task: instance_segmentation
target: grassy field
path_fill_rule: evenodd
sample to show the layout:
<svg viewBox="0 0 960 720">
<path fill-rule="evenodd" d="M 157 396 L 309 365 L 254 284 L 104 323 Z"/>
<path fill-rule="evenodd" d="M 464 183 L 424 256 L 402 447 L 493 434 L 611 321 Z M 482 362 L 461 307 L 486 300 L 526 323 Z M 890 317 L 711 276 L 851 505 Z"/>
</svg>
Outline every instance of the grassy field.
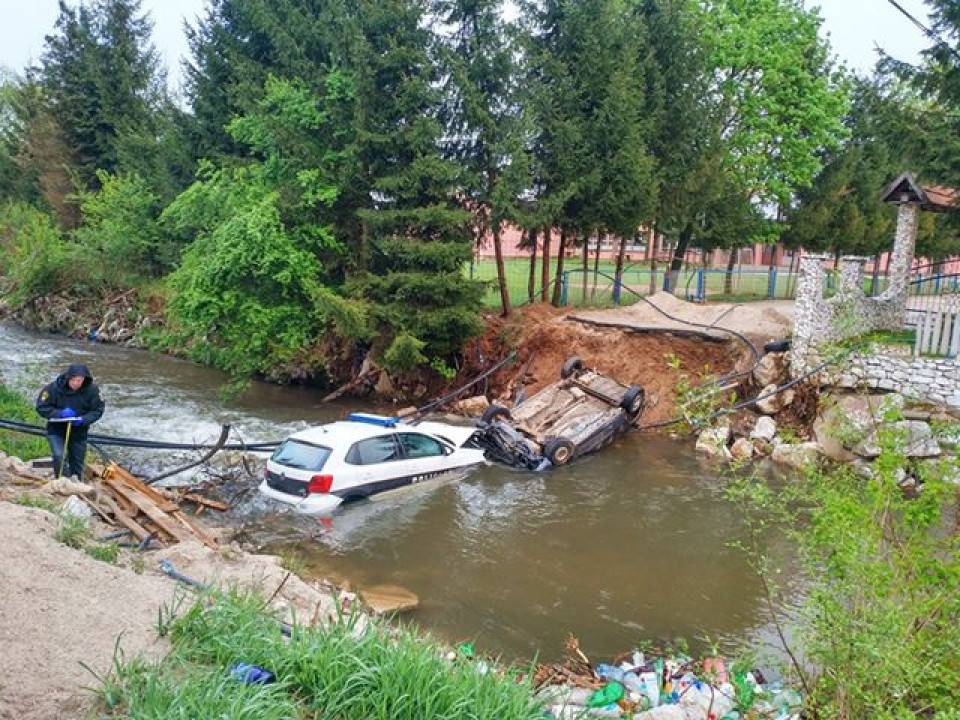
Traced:
<svg viewBox="0 0 960 720">
<path fill-rule="evenodd" d="M 411 630 L 373 622 L 361 633 L 348 617 L 328 628 L 295 627 L 289 640 L 282 635 L 279 623 L 264 609 L 266 602 L 259 596 L 233 593 L 199 599 L 179 618 L 161 625 L 172 641 L 172 652 L 160 662 L 118 659 L 111 674 L 103 679 L 99 692 L 106 718 L 230 718 L 234 720 L 278 720 L 292 718 L 335 718 L 339 720 L 421 720 L 429 717 L 450 720 L 532 720 L 543 717 L 543 709 L 533 699 L 528 681 L 518 681 L 514 670 L 481 671 L 476 661 L 462 655 L 452 662 L 446 659 L 444 648 Z M 247 684 L 232 676 L 231 668 L 241 661 L 273 672 L 277 681 L 267 684 Z"/>
<path fill-rule="evenodd" d="M 568 306 L 613 306 L 613 277 L 616 263 L 601 259 L 595 288 L 592 260 L 587 278 L 587 293 L 583 293 L 583 276 L 579 258 L 568 258 L 566 267 L 568 282 L 566 297 Z M 734 271 L 731 294 L 725 294 L 726 270 L 709 270 L 703 273 L 704 294 L 708 300 L 725 301 L 744 301 L 768 298 L 769 277 L 766 271 Z M 511 258 L 504 261 L 512 304 L 519 305 L 528 301 L 529 260 L 522 258 Z M 491 283 L 484 302 L 491 307 L 499 305 L 500 300 L 496 282 L 496 266 L 494 260 L 483 258 L 465 271 L 476 279 Z M 651 287 L 651 272 L 647 262 L 625 265 L 623 280 L 625 287 L 641 295 L 649 295 Z M 686 270 L 679 273 L 675 294 L 681 297 L 697 295 L 697 270 Z M 775 293 L 776 298 L 790 298 L 795 289 L 796 277 L 784 272 L 778 272 Z M 662 290 L 664 273 L 661 262 L 654 276 L 654 288 Z M 625 289 L 621 294 L 621 305 L 631 304 L 637 300 L 637 296 Z M 540 267 L 538 266 L 535 281 L 536 292 L 541 288 Z"/>
<path fill-rule="evenodd" d="M 44 438 L 0 430 L 0 451 L 13 456 L 28 460 L 49 455 L 49 449 Z M 41 420 L 33 407 L 22 396 L 0 383 L 0 419 L 5 419 L 37 424 Z"/>
</svg>

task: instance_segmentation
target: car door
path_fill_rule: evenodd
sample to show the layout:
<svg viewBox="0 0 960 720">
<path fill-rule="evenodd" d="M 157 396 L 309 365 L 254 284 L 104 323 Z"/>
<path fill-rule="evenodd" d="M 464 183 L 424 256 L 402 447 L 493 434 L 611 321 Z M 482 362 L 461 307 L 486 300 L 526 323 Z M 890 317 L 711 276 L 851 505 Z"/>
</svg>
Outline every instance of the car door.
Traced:
<svg viewBox="0 0 960 720">
<path fill-rule="evenodd" d="M 421 433 L 411 432 L 399 432 L 397 438 L 405 458 L 403 462 L 405 473 L 412 476 L 412 482 L 421 482 L 436 476 L 448 468 L 446 458 L 452 451 L 437 439 Z"/>
<path fill-rule="evenodd" d="M 397 476 L 405 474 L 402 467 L 403 453 L 393 433 L 388 433 L 355 442 L 345 456 L 345 463 L 356 467 L 357 484 L 363 495 L 374 494 L 395 486 Z"/>
</svg>

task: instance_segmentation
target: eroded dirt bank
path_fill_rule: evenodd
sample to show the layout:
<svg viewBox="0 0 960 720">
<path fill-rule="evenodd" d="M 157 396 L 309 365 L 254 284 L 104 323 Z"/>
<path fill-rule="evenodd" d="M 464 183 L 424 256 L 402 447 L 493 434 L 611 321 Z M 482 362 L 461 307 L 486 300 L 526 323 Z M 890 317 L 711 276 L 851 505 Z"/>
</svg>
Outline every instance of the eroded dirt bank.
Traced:
<svg viewBox="0 0 960 720">
<path fill-rule="evenodd" d="M 512 398 L 521 385 L 528 396 L 558 379 L 559 370 L 565 359 L 574 355 L 582 358 L 586 364 L 627 384 L 635 383 L 644 386 L 648 395 L 648 408 L 644 415 L 645 424 L 670 419 L 675 414 L 677 385 L 681 374 L 686 374 L 696 383 L 702 375 L 719 375 L 737 368 L 749 367 L 749 354 L 741 343 L 663 333 L 637 333 L 611 328 L 602 328 L 568 319 L 566 310 L 543 305 L 521 308 L 510 318 L 490 317 L 485 334 L 468 348 L 467 355 L 474 363 L 471 371 L 479 367 L 481 358 L 488 364 L 514 350 L 518 360 L 491 377 L 487 394 L 491 397 Z"/>
</svg>

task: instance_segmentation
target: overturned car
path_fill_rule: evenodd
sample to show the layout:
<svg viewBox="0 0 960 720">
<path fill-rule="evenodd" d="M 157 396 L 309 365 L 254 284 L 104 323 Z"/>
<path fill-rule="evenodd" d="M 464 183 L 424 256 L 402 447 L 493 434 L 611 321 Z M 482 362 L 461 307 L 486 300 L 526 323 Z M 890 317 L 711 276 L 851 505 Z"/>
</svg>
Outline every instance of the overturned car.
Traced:
<svg viewBox="0 0 960 720">
<path fill-rule="evenodd" d="M 490 406 L 481 418 L 473 442 L 484 450 L 488 459 L 517 467 L 535 470 L 564 465 L 577 457 L 597 450 L 628 430 L 642 414 L 645 403 L 645 390 L 639 385 L 626 386 L 585 366 L 579 357 L 570 357 L 562 366 L 559 380 L 509 409 L 496 405 Z"/>
</svg>

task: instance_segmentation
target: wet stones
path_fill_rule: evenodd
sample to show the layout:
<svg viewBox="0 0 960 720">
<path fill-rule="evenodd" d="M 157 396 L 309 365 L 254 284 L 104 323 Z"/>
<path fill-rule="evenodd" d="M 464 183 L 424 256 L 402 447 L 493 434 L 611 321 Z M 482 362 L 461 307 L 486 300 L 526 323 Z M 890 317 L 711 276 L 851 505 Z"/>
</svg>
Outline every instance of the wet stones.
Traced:
<svg viewBox="0 0 960 720">
<path fill-rule="evenodd" d="M 798 469 L 803 469 L 818 463 L 822 455 L 822 449 L 818 442 L 811 441 L 806 442 L 789 444 L 785 443 L 775 445 L 770 457 L 772 461 L 784 465 Z"/>
<path fill-rule="evenodd" d="M 714 427 L 706 428 L 698 436 L 695 448 L 697 452 L 707 455 L 708 457 L 720 459 L 731 459 L 732 455 L 727 446 L 731 434 L 729 426 L 724 425 Z"/>
<path fill-rule="evenodd" d="M 754 444 L 747 438 L 741 437 L 734 441 L 729 450 L 730 453 L 735 460 L 745 461 L 753 458 L 755 451 Z"/>
<path fill-rule="evenodd" d="M 775 415 L 787 407 L 793 402 L 795 395 L 795 391 L 791 388 L 778 392 L 778 385 L 771 383 L 764 387 L 757 397 L 762 398 L 757 400 L 755 404 L 759 411 L 767 415 Z"/>
<path fill-rule="evenodd" d="M 777 433 L 777 425 L 774 419 L 768 416 L 760 416 L 757 420 L 755 425 L 749 435 L 752 440 L 761 440 L 767 442 L 772 442 Z"/>
</svg>

